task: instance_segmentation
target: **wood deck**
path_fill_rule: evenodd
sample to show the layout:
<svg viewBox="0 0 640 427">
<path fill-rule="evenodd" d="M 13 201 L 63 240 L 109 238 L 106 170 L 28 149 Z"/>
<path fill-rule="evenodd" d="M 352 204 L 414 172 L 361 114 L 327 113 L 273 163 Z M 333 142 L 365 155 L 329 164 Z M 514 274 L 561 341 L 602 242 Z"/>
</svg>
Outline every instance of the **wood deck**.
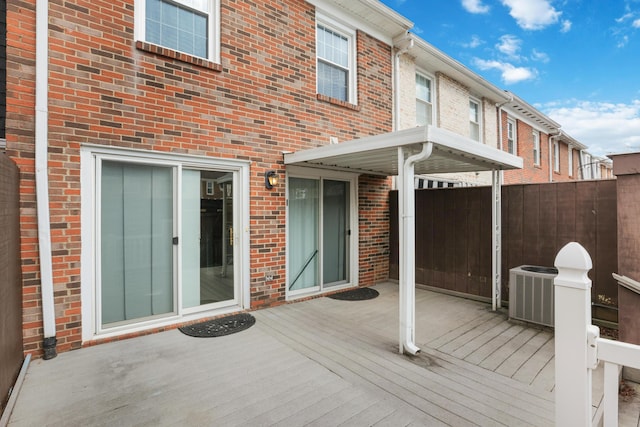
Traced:
<svg viewBox="0 0 640 427">
<path fill-rule="evenodd" d="M 491 312 L 486 304 L 417 289 L 416 342 L 423 350 L 417 358 L 398 354 L 398 285 L 387 283 L 376 286 L 381 296 L 370 301 L 343 301 L 321 298 L 254 312 L 257 322 L 251 329 L 226 337 L 202 339 L 188 337 L 176 330 L 65 353 L 50 361 L 32 361 L 9 426 L 163 425 L 324 426 L 401 426 L 414 425 L 553 426 L 553 344 L 552 333 L 508 322 L 504 314 Z"/>
</svg>

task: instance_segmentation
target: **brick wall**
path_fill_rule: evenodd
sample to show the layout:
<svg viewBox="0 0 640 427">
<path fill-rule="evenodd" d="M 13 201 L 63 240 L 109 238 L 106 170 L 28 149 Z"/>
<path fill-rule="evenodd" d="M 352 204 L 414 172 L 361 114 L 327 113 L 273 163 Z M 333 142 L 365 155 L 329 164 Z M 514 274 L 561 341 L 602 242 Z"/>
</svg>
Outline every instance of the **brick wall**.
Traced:
<svg viewBox="0 0 640 427">
<path fill-rule="evenodd" d="M 517 135 L 517 155 L 523 158 L 523 169 L 519 170 L 504 171 L 504 184 L 533 183 L 541 183 L 550 181 L 550 168 L 553 170 L 554 165 L 553 152 L 553 138 L 549 146 L 550 136 L 542 131 L 539 132 L 540 138 L 540 162 L 537 166 L 534 161 L 533 148 L 533 132 L 534 128 L 529 124 L 521 120 L 514 119 L 516 123 Z M 554 182 L 562 182 L 577 180 L 577 174 L 574 172 L 573 176 L 569 176 L 568 169 L 568 145 L 559 140 L 560 160 L 560 172 L 552 171 L 552 176 Z M 501 123 L 503 131 L 502 136 L 502 146 L 504 151 L 508 151 L 507 128 L 507 122 L 508 114 L 503 111 Z M 573 149 L 574 161 L 574 170 L 577 170 L 578 160 L 578 151 Z"/>
<path fill-rule="evenodd" d="M 264 171 L 274 169 L 283 177 L 282 152 L 323 145 L 334 135 L 342 141 L 392 130 L 391 47 L 359 31 L 357 35 L 358 59 L 358 107 L 319 98 L 316 94 L 315 69 L 315 10 L 308 2 L 292 0 L 253 2 L 225 0 L 221 1 L 221 64 L 183 62 L 151 52 L 154 48 L 136 43 L 133 37 L 133 0 L 79 0 L 71 2 L 49 1 L 50 15 L 49 167 L 55 308 L 59 352 L 81 346 L 80 285 L 80 145 L 85 143 L 251 160 L 250 207 L 251 235 L 250 260 L 252 308 L 282 303 L 285 293 L 285 213 L 284 184 L 271 192 L 264 188 Z M 35 0 L 8 5 L 9 53 L 8 92 L 12 106 L 8 114 L 8 152 L 20 167 L 21 183 L 22 264 L 26 305 L 24 312 L 25 352 L 39 352 L 42 333 L 34 187 L 34 102 Z M 387 258 L 384 247 L 385 227 L 380 241 L 361 239 L 361 251 L 378 270 L 372 275 L 363 264 L 361 285 L 385 276 Z M 359 189 L 367 194 L 369 184 L 378 198 L 386 183 L 364 179 Z M 373 226 L 385 221 L 387 213 L 377 208 L 366 214 Z M 264 284 L 262 272 L 267 267 L 274 273 L 274 282 Z"/>
<path fill-rule="evenodd" d="M 438 108 L 438 127 L 445 129 L 460 135 L 468 137 L 470 133 L 469 118 L 469 98 L 470 94 L 468 89 L 456 81 L 439 72 L 436 77 L 436 84 L 437 88 L 436 92 Z"/>
</svg>

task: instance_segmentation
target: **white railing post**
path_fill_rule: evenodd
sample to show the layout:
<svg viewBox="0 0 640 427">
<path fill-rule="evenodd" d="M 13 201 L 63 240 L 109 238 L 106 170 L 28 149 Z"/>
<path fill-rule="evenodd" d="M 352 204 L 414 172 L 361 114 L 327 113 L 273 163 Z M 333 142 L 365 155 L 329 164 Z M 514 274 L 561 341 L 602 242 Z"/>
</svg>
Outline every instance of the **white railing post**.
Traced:
<svg viewBox="0 0 640 427">
<path fill-rule="evenodd" d="M 592 389 L 592 372 L 588 365 L 588 330 L 591 323 L 591 281 L 586 274 L 592 267 L 592 261 L 586 250 L 579 243 L 571 242 L 561 249 L 557 255 L 554 263 L 559 272 L 554 280 L 555 300 L 555 414 L 556 426 L 591 426 Z"/>
</svg>

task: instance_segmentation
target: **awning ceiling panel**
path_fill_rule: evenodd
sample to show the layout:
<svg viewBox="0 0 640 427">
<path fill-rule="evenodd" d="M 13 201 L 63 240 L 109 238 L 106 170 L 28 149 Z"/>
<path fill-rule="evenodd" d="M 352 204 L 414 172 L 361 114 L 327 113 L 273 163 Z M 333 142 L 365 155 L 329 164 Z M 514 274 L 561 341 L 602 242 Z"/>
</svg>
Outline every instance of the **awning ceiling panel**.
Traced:
<svg viewBox="0 0 640 427">
<path fill-rule="evenodd" d="M 411 154 L 419 152 L 422 148 L 421 144 L 427 142 L 433 143 L 433 151 L 429 158 L 415 164 L 415 174 L 462 172 L 473 172 L 491 170 L 505 170 L 523 168 L 521 158 L 436 127 L 426 126 L 359 139 L 305 150 L 284 155 L 284 164 L 328 169 L 343 170 L 376 175 L 393 176 L 398 175 L 398 148 L 402 147 Z"/>
</svg>

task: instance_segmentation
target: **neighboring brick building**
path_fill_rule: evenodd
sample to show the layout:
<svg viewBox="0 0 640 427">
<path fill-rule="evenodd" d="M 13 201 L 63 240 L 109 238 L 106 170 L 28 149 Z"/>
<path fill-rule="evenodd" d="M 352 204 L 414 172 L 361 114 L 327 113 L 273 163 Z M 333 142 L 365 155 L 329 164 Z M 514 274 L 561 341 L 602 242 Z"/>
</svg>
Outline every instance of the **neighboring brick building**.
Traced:
<svg viewBox="0 0 640 427">
<path fill-rule="evenodd" d="M 525 160 L 523 170 L 504 171 L 504 184 L 555 182 L 576 180 L 583 179 L 580 175 L 581 152 L 587 148 L 561 130 L 561 124 L 555 122 L 515 95 L 511 94 L 511 100 L 500 108 L 501 124 L 501 149 L 521 157 Z"/>
<path fill-rule="evenodd" d="M 95 342 L 159 330 L 185 322 L 244 309 L 258 308 L 343 287 L 372 284 L 388 277 L 388 179 L 283 167 L 283 153 L 392 131 L 392 39 L 408 30 L 412 23 L 379 3 L 356 0 L 351 2 L 286 0 L 255 2 L 212 0 L 208 2 L 120 0 L 48 1 L 48 55 L 36 55 L 36 0 L 8 4 L 7 76 L 7 153 L 19 165 L 21 177 L 22 267 L 24 284 L 24 351 L 40 355 L 47 326 L 47 292 L 51 286 L 58 351 L 64 351 Z M 51 278 L 46 275 L 46 245 L 41 247 L 38 223 L 36 187 L 36 157 L 47 150 L 51 244 Z M 36 84 L 43 62 L 49 66 L 44 76 L 49 101 L 38 110 Z M 264 181 L 271 170 L 281 181 L 269 190 Z M 37 129 L 34 111 L 46 120 L 44 129 Z M 333 223 L 326 223 L 335 212 L 343 212 Z"/>
<path fill-rule="evenodd" d="M 482 78 L 417 36 L 409 33 L 404 39 L 396 43 L 405 50 L 400 60 L 399 93 L 398 129 L 408 129 L 416 126 L 433 125 L 494 148 L 498 148 L 497 105 L 506 102 L 511 98 L 505 92 Z M 491 181 L 491 172 L 472 173 L 438 174 L 416 177 L 416 185 L 421 188 L 429 186 L 489 185 Z"/>
</svg>

